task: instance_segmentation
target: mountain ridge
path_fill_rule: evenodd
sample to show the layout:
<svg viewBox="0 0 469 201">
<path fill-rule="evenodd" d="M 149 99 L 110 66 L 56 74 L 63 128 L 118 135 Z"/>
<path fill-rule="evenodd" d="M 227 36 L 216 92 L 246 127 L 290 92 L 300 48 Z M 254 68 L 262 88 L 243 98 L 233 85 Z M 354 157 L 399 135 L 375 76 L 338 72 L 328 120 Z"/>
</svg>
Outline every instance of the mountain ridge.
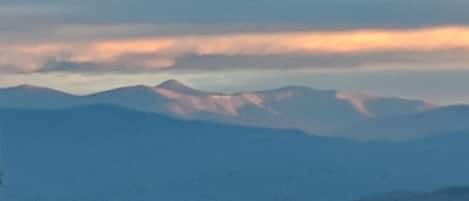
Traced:
<svg viewBox="0 0 469 201">
<path fill-rule="evenodd" d="M 388 98 L 359 93 L 330 90 L 320 90 L 302 86 L 288 86 L 270 90 L 241 92 L 228 94 L 213 92 L 207 92 L 192 88 L 176 80 L 169 80 L 154 86 L 139 85 L 116 88 L 82 96 L 64 93 L 56 90 L 34 86 L 0 89 L 0 108 L 35 108 L 58 109 L 82 105 L 97 104 L 111 104 L 146 112 L 154 112 L 183 119 L 190 119 L 212 121 L 229 124 L 273 128 L 298 129 L 311 133 L 317 133 L 328 136 L 335 135 L 344 128 L 350 127 L 369 120 L 416 114 L 439 107 L 435 105 L 431 105 L 425 101 L 403 99 L 392 97 Z M 22 96 L 11 96 L 8 91 L 16 91 Z"/>
<path fill-rule="evenodd" d="M 432 110 L 410 115 L 367 120 L 356 124 L 337 132 L 339 136 L 343 136 L 347 133 L 348 134 L 362 139 L 375 140 L 383 139 L 392 140 L 401 140 L 423 138 L 436 135 L 447 132 L 462 132 L 469 131 L 469 105 L 454 105 L 452 106 L 442 107 Z"/>
</svg>

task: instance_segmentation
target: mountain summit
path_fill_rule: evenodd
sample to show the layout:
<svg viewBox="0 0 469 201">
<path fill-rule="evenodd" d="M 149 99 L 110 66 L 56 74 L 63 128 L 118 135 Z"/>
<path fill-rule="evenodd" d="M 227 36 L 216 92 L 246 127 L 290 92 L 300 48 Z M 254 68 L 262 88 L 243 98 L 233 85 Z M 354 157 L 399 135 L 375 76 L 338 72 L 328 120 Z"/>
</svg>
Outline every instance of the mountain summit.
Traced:
<svg viewBox="0 0 469 201">
<path fill-rule="evenodd" d="M 183 83 L 179 81 L 174 79 L 170 79 L 170 80 L 165 81 L 155 87 L 159 88 L 163 88 L 177 90 L 184 89 L 191 89 L 193 88 L 189 87 Z"/>
<path fill-rule="evenodd" d="M 203 92 L 203 91 L 192 88 L 186 85 L 179 81 L 174 79 L 170 79 L 170 80 L 165 81 L 155 87 L 157 89 L 163 89 L 170 90 L 175 92 L 182 93 L 188 95 L 204 95 L 208 94 L 207 92 Z"/>
</svg>

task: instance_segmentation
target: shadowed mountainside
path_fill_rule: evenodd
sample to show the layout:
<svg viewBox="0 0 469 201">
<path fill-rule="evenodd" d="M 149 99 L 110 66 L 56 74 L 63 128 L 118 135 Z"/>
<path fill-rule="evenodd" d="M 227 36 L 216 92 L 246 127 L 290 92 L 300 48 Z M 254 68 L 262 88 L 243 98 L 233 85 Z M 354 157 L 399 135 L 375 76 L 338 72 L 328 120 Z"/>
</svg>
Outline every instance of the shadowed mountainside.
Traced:
<svg viewBox="0 0 469 201">
<path fill-rule="evenodd" d="M 10 200 L 31 201 L 41 200 L 48 201 L 77 200 L 84 201 L 111 200 L 115 201 L 138 200 L 146 201 L 161 200 L 235 200 L 252 201 L 290 200 L 343 201 L 393 189 L 408 189 L 418 191 L 444 186 L 467 183 L 469 163 L 466 159 L 469 152 L 469 135 L 453 133 L 423 140 L 404 142 L 360 142 L 313 136 L 297 131 L 239 127 L 203 122 L 178 120 L 151 113 L 144 113 L 103 105 L 58 110 L 0 110 L 0 120 L 5 125 L 4 150 L 7 190 Z"/>
<path fill-rule="evenodd" d="M 453 106 L 443 107 L 429 111 L 411 115 L 393 117 L 372 119 L 359 123 L 337 132 L 336 136 L 353 136 L 354 138 L 365 139 L 387 139 L 392 140 L 415 139 L 447 133 L 467 133 L 469 130 L 469 106 L 463 105 Z"/>
<path fill-rule="evenodd" d="M 381 194 L 358 200 L 356 201 L 465 201 L 469 200 L 469 187 L 465 186 L 466 187 L 452 187 L 441 189 L 431 192 L 420 193 L 410 192 L 397 192 Z"/>
</svg>

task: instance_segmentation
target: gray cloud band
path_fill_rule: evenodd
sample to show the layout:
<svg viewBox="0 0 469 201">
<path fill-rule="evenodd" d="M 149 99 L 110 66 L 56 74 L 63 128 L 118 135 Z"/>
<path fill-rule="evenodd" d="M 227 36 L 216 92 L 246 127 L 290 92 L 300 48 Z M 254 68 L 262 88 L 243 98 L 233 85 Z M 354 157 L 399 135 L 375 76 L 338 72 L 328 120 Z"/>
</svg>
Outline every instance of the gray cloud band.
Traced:
<svg viewBox="0 0 469 201">
<path fill-rule="evenodd" d="M 464 68 L 469 61 L 466 56 L 469 51 L 455 50 L 446 50 L 448 51 L 428 52 L 393 52 L 377 53 L 355 54 L 329 54 L 299 55 L 241 56 L 211 55 L 210 56 L 190 55 L 185 55 L 175 59 L 174 63 L 169 64 L 163 68 L 149 68 L 140 64 L 146 59 L 154 59 L 159 57 L 156 55 L 137 55 L 121 57 L 111 62 L 78 62 L 63 60 L 49 60 L 34 72 L 43 72 L 41 73 L 54 72 L 91 73 L 121 73 L 128 74 L 146 72 L 171 71 L 203 71 L 226 70 L 259 70 L 266 69 L 289 70 L 302 70 L 306 69 L 315 70 L 344 70 L 358 68 L 367 68 L 375 70 L 386 69 L 396 69 L 403 68 L 413 70 L 438 70 L 438 68 L 445 70 L 453 68 Z M 5 69 L 11 72 L 16 68 L 11 66 Z"/>
</svg>

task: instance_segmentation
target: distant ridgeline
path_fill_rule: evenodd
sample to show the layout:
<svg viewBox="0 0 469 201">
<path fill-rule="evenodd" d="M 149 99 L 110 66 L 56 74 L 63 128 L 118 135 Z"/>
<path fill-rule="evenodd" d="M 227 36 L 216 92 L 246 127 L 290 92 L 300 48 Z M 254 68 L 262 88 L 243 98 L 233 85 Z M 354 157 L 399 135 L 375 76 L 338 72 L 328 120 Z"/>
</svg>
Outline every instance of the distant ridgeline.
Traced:
<svg viewBox="0 0 469 201">
<path fill-rule="evenodd" d="M 39 109 L 59 109 L 94 104 L 111 104 L 135 110 L 162 114 L 182 119 L 187 119 L 211 121 L 236 125 L 275 128 L 297 129 L 312 134 L 327 136 L 335 136 L 356 139 L 405 140 L 431 136 L 436 132 L 463 129 L 469 129 L 469 118 L 463 114 L 449 114 L 451 118 L 439 118 L 437 113 L 447 113 L 446 108 L 438 112 L 439 107 L 425 101 L 390 97 L 381 97 L 367 94 L 332 90 L 320 90 L 299 86 L 289 86 L 271 90 L 242 92 L 230 94 L 203 91 L 189 87 L 175 80 L 170 80 L 155 86 L 132 86 L 119 88 L 88 95 L 78 96 L 51 89 L 25 85 L 15 87 L 0 89 L 0 108 Z M 460 108 L 461 112 L 469 109 Z"/>
</svg>

